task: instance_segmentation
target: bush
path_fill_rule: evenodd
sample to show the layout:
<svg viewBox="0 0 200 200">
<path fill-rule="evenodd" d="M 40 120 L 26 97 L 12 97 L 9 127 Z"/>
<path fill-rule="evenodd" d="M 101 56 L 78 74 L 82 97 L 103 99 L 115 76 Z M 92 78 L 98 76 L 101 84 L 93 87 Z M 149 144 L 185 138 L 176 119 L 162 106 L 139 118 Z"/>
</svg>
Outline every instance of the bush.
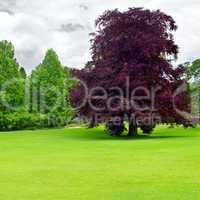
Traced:
<svg viewBox="0 0 200 200">
<path fill-rule="evenodd" d="M 40 128 L 42 123 L 42 121 L 46 120 L 46 118 L 37 114 L 23 113 L 1 113 L 0 116 L 0 131 L 9 131 L 14 130 L 29 129 Z"/>
<path fill-rule="evenodd" d="M 20 113 L 17 112 L 13 113 L 0 113 L 0 131 L 10 131 L 15 130 L 32 129 L 47 128 L 58 127 L 62 127 L 66 125 L 66 124 L 70 122 L 71 118 L 68 117 L 67 113 L 51 113 L 44 115 L 45 114 L 30 113 L 26 113 L 28 112 Z"/>
<path fill-rule="evenodd" d="M 155 125 L 144 125 L 140 126 L 140 127 L 143 132 L 143 134 L 151 134 L 153 131 L 155 127 Z"/>
<path fill-rule="evenodd" d="M 108 134 L 112 136 L 118 136 L 122 135 L 125 130 L 125 126 L 123 122 L 119 121 L 121 122 L 110 121 L 106 123 L 106 129 Z"/>
</svg>

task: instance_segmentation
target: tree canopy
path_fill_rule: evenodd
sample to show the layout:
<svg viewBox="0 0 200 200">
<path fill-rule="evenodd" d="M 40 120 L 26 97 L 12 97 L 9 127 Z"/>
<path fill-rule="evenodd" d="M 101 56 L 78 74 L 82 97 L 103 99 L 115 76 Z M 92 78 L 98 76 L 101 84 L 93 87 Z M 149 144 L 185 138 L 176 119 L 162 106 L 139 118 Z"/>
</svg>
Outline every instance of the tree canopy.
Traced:
<svg viewBox="0 0 200 200">
<path fill-rule="evenodd" d="M 54 112 L 66 112 L 66 110 L 70 107 L 68 98 L 69 94 L 69 86 L 72 81 L 71 78 L 70 70 L 68 68 L 64 68 L 59 60 L 59 59 L 56 53 L 53 49 L 49 49 L 47 52 L 43 61 L 32 73 L 31 77 L 32 99 L 32 106 L 31 110 L 37 112 L 45 113 Z"/>
<path fill-rule="evenodd" d="M 188 77 L 191 79 L 193 79 L 193 81 L 198 82 L 200 82 L 200 59 L 198 59 L 192 62 L 193 63 L 188 63 L 188 69 L 187 67 L 188 73 Z"/>
<path fill-rule="evenodd" d="M 20 67 L 16 60 L 14 50 L 14 48 L 11 42 L 5 41 L 1 41 L 0 44 L 0 90 L 1 88 L 0 95 L 0 111 L 3 112 L 7 112 L 11 111 L 22 110 L 25 108 L 24 105 L 25 92 L 24 87 L 24 77 L 21 75 L 20 71 Z"/>
<path fill-rule="evenodd" d="M 187 76 L 191 83 L 191 94 L 193 101 L 193 109 L 195 113 L 193 114 L 197 115 L 197 113 L 200 120 L 200 59 L 197 59 L 191 63 L 187 63 Z"/>
<path fill-rule="evenodd" d="M 124 120 L 128 117 L 129 125 L 129 135 L 136 135 L 138 125 L 142 128 L 144 132 L 149 132 L 155 125 L 156 121 L 159 117 L 160 122 L 166 122 L 182 124 L 188 123 L 188 120 L 183 113 L 190 112 L 190 99 L 187 90 L 175 95 L 177 89 L 183 85 L 187 88 L 187 82 L 182 79 L 185 67 L 179 66 L 175 70 L 170 62 L 178 57 L 178 47 L 174 41 L 173 32 L 177 30 L 177 25 L 172 17 L 164 13 L 159 10 L 155 11 L 146 10 L 142 8 L 131 8 L 126 11 L 122 12 L 116 9 L 107 11 L 96 20 L 97 31 L 91 34 L 92 38 L 91 43 L 92 61 L 87 63 L 84 69 L 75 71 L 76 76 L 85 84 L 88 90 L 86 94 L 84 85 L 80 83 L 71 93 L 71 102 L 75 107 L 79 107 L 77 110 L 80 116 L 85 117 L 89 120 L 95 123 L 105 122 L 107 123 L 117 118 L 120 125 L 120 131 Z M 144 122 L 146 119 L 150 119 L 149 123 Z M 96 115 L 98 119 L 94 121 Z"/>
</svg>

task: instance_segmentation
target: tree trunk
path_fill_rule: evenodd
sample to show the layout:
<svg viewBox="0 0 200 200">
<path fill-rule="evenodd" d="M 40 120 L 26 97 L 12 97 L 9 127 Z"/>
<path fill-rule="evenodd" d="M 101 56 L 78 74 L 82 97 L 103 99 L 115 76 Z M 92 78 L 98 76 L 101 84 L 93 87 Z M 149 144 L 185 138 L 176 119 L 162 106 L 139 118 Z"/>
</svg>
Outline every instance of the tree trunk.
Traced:
<svg viewBox="0 0 200 200">
<path fill-rule="evenodd" d="M 92 116 L 89 123 L 88 128 L 94 128 L 96 124 L 95 121 L 95 116 L 93 114 Z"/>
<path fill-rule="evenodd" d="M 131 137 L 136 137 L 138 135 L 137 124 L 132 121 L 130 121 L 129 124 L 129 129 L 128 136 Z"/>
</svg>

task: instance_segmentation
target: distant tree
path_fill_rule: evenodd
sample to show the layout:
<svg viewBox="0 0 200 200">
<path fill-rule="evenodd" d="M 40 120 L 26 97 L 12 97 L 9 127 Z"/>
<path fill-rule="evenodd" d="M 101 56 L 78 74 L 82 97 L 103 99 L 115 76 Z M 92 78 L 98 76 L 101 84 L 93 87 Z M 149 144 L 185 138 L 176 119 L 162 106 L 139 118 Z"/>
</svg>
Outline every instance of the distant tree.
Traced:
<svg viewBox="0 0 200 200">
<path fill-rule="evenodd" d="M 186 63 L 187 69 L 187 77 L 190 81 L 191 88 L 191 92 L 193 100 L 193 107 L 195 110 L 195 112 L 199 114 L 199 120 L 200 118 L 200 59 L 198 59 L 190 63 Z"/>
<path fill-rule="evenodd" d="M 33 112 L 47 113 L 54 112 L 65 112 L 70 108 L 69 101 L 69 94 L 68 87 L 65 85 L 68 85 L 68 79 L 70 82 L 70 73 L 67 73 L 67 69 L 63 67 L 56 53 L 53 49 L 49 49 L 46 54 L 44 59 L 42 63 L 32 72 L 31 77 L 31 109 L 29 109 Z"/>
<path fill-rule="evenodd" d="M 198 59 L 194 61 L 190 64 L 189 62 L 188 65 L 188 74 L 189 78 L 191 78 L 195 79 L 196 82 L 200 82 L 200 59 Z"/>
<path fill-rule="evenodd" d="M 71 94 L 71 101 L 75 108 L 81 105 L 83 98 L 87 102 L 77 110 L 78 114 L 93 122 L 93 126 L 98 123 L 105 122 L 116 135 L 116 128 L 112 125 L 117 121 L 118 132 L 124 129 L 124 120 L 128 119 L 129 125 L 129 136 L 136 136 L 139 125 L 145 133 L 150 133 L 155 126 L 157 116 L 160 116 L 162 122 L 167 122 L 187 125 L 188 119 L 180 113 L 176 112 L 174 105 L 184 113 L 190 112 L 190 98 L 187 90 L 175 96 L 176 90 L 183 85 L 187 86 L 187 81 L 182 79 L 184 71 L 184 67 L 180 66 L 174 69 L 170 61 L 177 58 L 178 50 L 178 46 L 174 43 L 173 33 L 177 28 L 176 24 L 172 17 L 167 15 L 159 10 L 155 11 L 146 10 L 142 8 L 131 8 L 127 11 L 123 12 L 116 10 L 107 11 L 96 20 L 97 31 L 92 34 L 92 61 L 88 63 L 84 69 L 75 71 L 76 76 L 87 85 L 89 95 L 85 94 L 83 84 L 79 84 L 73 90 Z M 153 100 L 147 94 L 145 88 L 149 91 L 155 90 L 156 94 Z M 137 109 L 137 107 L 132 105 L 133 99 L 129 94 L 135 91 L 133 103 L 143 109 Z M 151 118 L 150 122 L 147 126 L 144 119 Z M 115 89 L 116 87 L 123 91 L 123 96 L 119 91 Z M 150 106 L 154 102 L 154 109 Z M 97 115 L 98 120 L 94 120 Z M 112 97 L 112 101 L 108 100 Z M 127 79 L 129 83 L 127 86 Z"/>
<path fill-rule="evenodd" d="M 24 97 L 25 93 L 24 84 L 24 78 L 21 74 L 19 65 L 16 60 L 14 53 L 14 48 L 12 44 L 10 42 L 6 41 L 1 41 L 0 44 L 0 112 L 6 112 L 24 110 Z"/>
</svg>

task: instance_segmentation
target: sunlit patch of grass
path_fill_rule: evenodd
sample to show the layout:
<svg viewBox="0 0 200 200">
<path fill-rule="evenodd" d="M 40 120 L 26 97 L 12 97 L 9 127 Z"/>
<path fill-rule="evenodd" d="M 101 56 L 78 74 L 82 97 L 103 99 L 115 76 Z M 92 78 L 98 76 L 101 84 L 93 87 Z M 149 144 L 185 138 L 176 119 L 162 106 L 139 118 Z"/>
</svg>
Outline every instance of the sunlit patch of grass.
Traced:
<svg viewBox="0 0 200 200">
<path fill-rule="evenodd" d="M 123 199 L 127 200 L 162 199 L 179 199 L 184 200 L 200 198 L 200 128 L 192 129 L 177 128 L 171 129 L 164 126 L 156 127 L 155 132 L 149 136 L 142 136 L 135 139 L 131 139 L 112 137 L 106 135 L 102 127 L 94 129 L 78 128 L 74 128 L 54 130 L 28 131 L 22 131 L 0 134 L 0 197 L 4 200 L 64 200 L 68 199 L 73 200 L 119 200 Z"/>
</svg>

